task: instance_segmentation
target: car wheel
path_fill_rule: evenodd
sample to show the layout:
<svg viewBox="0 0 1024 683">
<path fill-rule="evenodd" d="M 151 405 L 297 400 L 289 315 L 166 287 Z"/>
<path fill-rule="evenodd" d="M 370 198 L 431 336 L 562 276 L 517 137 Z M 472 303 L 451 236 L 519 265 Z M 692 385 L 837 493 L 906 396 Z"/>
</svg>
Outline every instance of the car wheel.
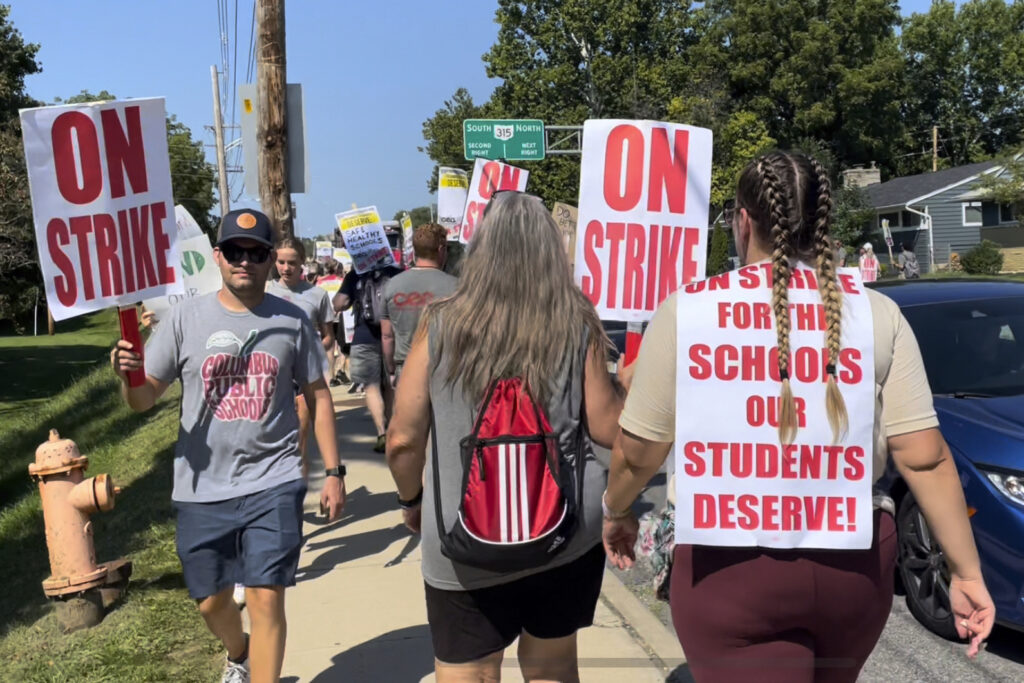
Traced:
<svg viewBox="0 0 1024 683">
<path fill-rule="evenodd" d="M 905 589 L 908 608 L 917 620 L 932 632 L 949 640 L 958 640 L 951 609 L 949 592 L 950 574 L 942 550 L 934 539 L 922 512 L 912 494 L 908 492 L 901 502 L 896 520 L 899 544 L 899 571 Z"/>
</svg>

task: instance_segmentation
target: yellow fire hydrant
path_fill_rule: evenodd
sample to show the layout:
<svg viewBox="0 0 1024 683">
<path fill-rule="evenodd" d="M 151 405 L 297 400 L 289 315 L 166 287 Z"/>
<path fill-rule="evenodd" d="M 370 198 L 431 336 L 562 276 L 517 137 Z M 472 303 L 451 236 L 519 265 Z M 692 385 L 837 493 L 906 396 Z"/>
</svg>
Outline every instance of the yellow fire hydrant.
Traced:
<svg viewBox="0 0 1024 683">
<path fill-rule="evenodd" d="M 86 479 L 83 474 L 88 465 L 88 457 L 81 455 L 74 441 L 61 438 L 56 430 L 51 430 L 49 440 L 37 447 L 35 463 L 28 466 L 29 477 L 38 482 L 42 505 L 52 575 L 42 582 L 44 593 L 57 601 L 57 617 L 64 631 L 68 632 L 96 625 L 102 618 L 104 609 L 117 599 L 126 584 L 131 572 L 131 562 L 122 558 L 98 566 L 96 562 L 90 514 L 113 509 L 115 495 L 120 492 L 108 475 L 102 474 Z"/>
</svg>

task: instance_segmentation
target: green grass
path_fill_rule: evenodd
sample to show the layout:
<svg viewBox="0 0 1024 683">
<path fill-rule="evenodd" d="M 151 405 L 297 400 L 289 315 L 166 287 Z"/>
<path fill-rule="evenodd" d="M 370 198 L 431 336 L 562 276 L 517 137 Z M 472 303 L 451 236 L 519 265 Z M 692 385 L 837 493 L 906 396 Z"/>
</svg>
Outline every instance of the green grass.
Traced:
<svg viewBox="0 0 1024 683">
<path fill-rule="evenodd" d="M 74 322 L 59 323 L 56 337 L 0 337 L 0 469 L 0 574 L 4 579 L 0 597 L 0 681 L 209 681 L 218 679 L 223 654 L 218 642 L 208 633 L 185 589 L 175 551 L 170 493 L 173 449 L 177 434 L 178 390 L 174 387 L 154 409 L 140 416 L 122 405 L 118 381 L 108 367 L 107 353 L 118 332 L 115 314 L 106 312 Z M 98 561 L 126 556 L 134 561 L 133 579 L 125 596 L 96 628 L 63 636 L 39 583 L 49 574 L 43 521 L 37 490 L 27 476 L 27 466 L 52 426 L 77 443 L 82 453 L 91 459 L 88 474 L 109 473 L 123 490 L 113 511 L 92 516 Z"/>
</svg>

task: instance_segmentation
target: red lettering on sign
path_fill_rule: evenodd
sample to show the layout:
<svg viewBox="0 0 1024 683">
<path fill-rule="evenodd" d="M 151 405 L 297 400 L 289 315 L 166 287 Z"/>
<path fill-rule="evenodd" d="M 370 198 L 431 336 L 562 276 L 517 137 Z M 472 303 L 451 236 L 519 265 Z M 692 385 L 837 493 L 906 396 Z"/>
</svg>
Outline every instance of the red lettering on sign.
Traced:
<svg viewBox="0 0 1024 683">
<path fill-rule="evenodd" d="M 759 519 L 757 511 L 758 500 L 756 496 L 750 495 L 741 495 L 738 499 L 738 511 L 740 516 L 738 522 L 740 528 L 746 530 L 753 530 L 759 528 Z"/>
<path fill-rule="evenodd" d="M 97 214 L 93 219 L 93 226 L 96 243 L 97 264 L 99 272 L 101 295 L 107 297 L 114 295 L 121 295 L 123 291 L 121 260 L 118 254 L 118 243 L 116 227 L 113 217 L 108 214 Z"/>
<path fill-rule="evenodd" d="M 800 499 L 794 496 L 783 496 L 781 500 L 782 506 L 782 531 L 797 531 L 801 530 Z"/>
<path fill-rule="evenodd" d="M 483 165 L 481 176 L 478 185 L 478 194 L 485 200 L 489 200 L 496 189 L 498 189 L 501 181 L 501 166 L 496 162 L 488 162 Z"/>
<path fill-rule="evenodd" d="M 690 347 L 689 356 L 691 362 L 690 371 L 691 377 L 698 380 L 705 380 L 710 378 L 712 374 L 712 366 L 708 358 L 711 353 L 711 347 L 705 344 L 695 344 Z"/>
<path fill-rule="evenodd" d="M 662 203 L 663 189 L 668 197 L 669 212 L 677 214 L 685 213 L 686 201 L 688 145 L 689 131 L 682 129 L 675 130 L 673 149 L 669 149 L 668 128 L 653 128 L 648 189 L 648 211 L 662 211 Z"/>
<path fill-rule="evenodd" d="M 175 282 L 176 273 L 175 269 L 167 264 L 166 256 L 170 248 L 170 238 L 163 228 L 163 222 L 167 216 L 167 207 L 163 202 L 150 204 L 151 221 L 154 237 L 154 243 L 156 259 L 156 268 L 159 275 L 161 285 Z"/>
<path fill-rule="evenodd" d="M 77 283 L 72 261 L 64 252 L 62 247 L 69 245 L 71 238 L 66 224 L 60 218 L 52 218 L 47 225 L 47 247 L 50 259 L 62 274 L 54 278 L 56 295 L 60 303 L 67 308 L 73 306 L 77 298 Z"/>
<path fill-rule="evenodd" d="M 734 496 L 731 494 L 721 494 L 718 496 L 719 508 L 719 523 L 718 528 L 725 529 L 735 529 L 736 525 L 733 519 L 735 512 L 733 506 Z"/>
<path fill-rule="evenodd" d="M 504 165 L 502 169 L 499 189 L 506 190 L 517 190 L 519 187 L 519 178 L 521 173 L 521 169 L 512 166 Z"/>
<path fill-rule="evenodd" d="M 150 235 L 149 222 L 149 214 L 145 206 L 129 208 L 129 213 L 132 237 L 134 260 L 138 285 L 142 289 L 158 284 L 158 280 L 153 263 L 150 257 L 149 240 Z"/>
<path fill-rule="evenodd" d="M 615 127 L 610 133 L 606 141 L 604 179 L 604 199 L 609 208 L 621 212 L 631 211 L 639 203 L 643 188 L 644 136 L 639 129 L 632 125 L 624 124 Z"/>
<path fill-rule="evenodd" d="M 644 309 L 643 298 L 644 289 L 643 276 L 643 269 L 645 254 L 645 235 L 643 226 L 636 223 L 629 223 L 626 229 L 626 249 L 624 269 L 624 283 L 623 304 L 624 308 Z"/>
<path fill-rule="evenodd" d="M 662 230 L 659 275 L 659 303 L 677 289 L 676 274 L 676 267 L 679 261 L 679 252 L 682 237 L 680 228 L 674 229 L 670 226 L 662 226 Z"/>
<path fill-rule="evenodd" d="M 619 245 L 623 240 L 625 232 L 625 224 L 620 222 L 614 222 L 607 225 L 607 237 L 610 251 L 606 306 L 613 309 L 616 305 L 616 295 L 618 291 Z"/>
<path fill-rule="evenodd" d="M 861 292 L 857 287 L 853 276 L 848 274 L 839 274 L 837 278 L 844 292 L 850 294 L 860 294 Z"/>
<path fill-rule="evenodd" d="M 652 265 L 658 263 L 658 225 L 651 225 L 649 229 L 648 257 L 648 262 L 646 284 L 646 299 L 645 304 L 646 310 L 654 310 L 656 306 L 656 298 L 657 268 Z"/>
<path fill-rule="evenodd" d="M 683 452 L 684 456 L 689 462 L 684 465 L 684 471 L 687 476 L 696 477 L 703 476 L 706 470 L 705 463 L 701 456 L 704 451 L 704 444 L 699 442 L 689 442 L 684 445 Z"/>
<path fill-rule="evenodd" d="M 584 232 L 584 261 L 589 271 L 590 275 L 583 275 L 581 279 L 581 290 L 593 304 L 597 305 L 600 299 L 602 288 L 602 273 L 600 260 L 595 250 L 604 246 L 604 232 L 602 222 L 595 220 L 590 220 Z"/>
<path fill-rule="evenodd" d="M 83 290 L 86 300 L 91 302 L 95 297 L 95 292 L 92 275 L 92 266 L 88 239 L 88 235 L 92 230 L 92 222 L 90 216 L 79 216 L 68 219 L 71 233 L 76 236 Z"/>
<path fill-rule="evenodd" d="M 125 209 L 117 212 L 117 220 L 122 254 L 130 261 L 131 249 L 130 226 L 128 218 L 128 213 Z M 136 291 L 134 267 L 125 267 L 123 270 L 124 273 L 125 285 L 128 291 Z"/>
<path fill-rule="evenodd" d="M 852 446 L 844 452 L 844 458 L 847 466 L 844 470 L 844 477 L 851 481 L 858 481 L 864 478 L 865 474 L 865 467 L 864 462 L 865 454 L 863 449 L 858 446 Z"/>
<path fill-rule="evenodd" d="M 51 139 L 53 147 L 54 165 L 58 188 L 65 200 L 75 204 L 87 204 L 98 198 L 102 190 L 103 183 L 97 132 L 91 119 L 86 114 L 76 111 L 69 111 L 60 115 L 55 119 L 51 129 Z M 79 184 L 79 172 L 81 172 L 81 184 Z M 77 156 L 74 142 L 77 141 Z"/>
<path fill-rule="evenodd" d="M 696 529 L 703 529 L 714 528 L 716 525 L 716 516 L 714 496 L 707 494 L 694 494 L 694 525 Z"/>
<path fill-rule="evenodd" d="M 148 182 L 140 112 L 140 106 L 129 106 L 124 109 L 127 131 L 122 126 L 116 109 L 105 110 L 100 113 L 103 130 L 111 194 L 112 198 L 118 198 L 126 195 L 124 175 L 126 173 L 133 192 L 137 194 L 148 191 Z"/>
</svg>

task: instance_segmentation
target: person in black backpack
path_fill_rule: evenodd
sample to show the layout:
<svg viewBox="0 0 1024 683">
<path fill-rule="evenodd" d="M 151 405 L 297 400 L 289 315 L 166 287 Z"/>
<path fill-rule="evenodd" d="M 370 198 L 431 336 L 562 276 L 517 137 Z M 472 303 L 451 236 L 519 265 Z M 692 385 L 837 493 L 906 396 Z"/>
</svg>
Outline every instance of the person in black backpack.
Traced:
<svg viewBox="0 0 1024 683">
<path fill-rule="evenodd" d="M 385 382 L 382 356 L 380 315 L 383 304 L 384 287 L 390 278 L 401 273 L 401 269 L 391 266 L 385 266 L 360 274 L 353 269 L 346 274 L 339 291 L 332 300 L 336 313 L 353 307 L 356 324 L 350 352 L 350 377 L 353 385 L 364 385 L 366 402 L 377 431 L 377 440 L 373 450 L 382 454 L 385 449 L 385 426 L 392 394 L 389 383 Z"/>
<path fill-rule="evenodd" d="M 592 443 L 610 446 L 624 398 L 606 368 L 610 344 L 594 308 L 573 282 L 558 227 L 540 199 L 520 193 L 503 192 L 495 194 L 469 247 L 454 295 L 427 306 L 404 365 L 387 442 L 387 455 L 407 527 L 422 534 L 422 566 L 437 680 L 500 680 L 503 650 L 519 638 L 518 660 L 525 680 L 579 681 L 575 632 L 592 623 L 606 560 L 600 541 L 605 471 L 593 456 Z"/>
</svg>

